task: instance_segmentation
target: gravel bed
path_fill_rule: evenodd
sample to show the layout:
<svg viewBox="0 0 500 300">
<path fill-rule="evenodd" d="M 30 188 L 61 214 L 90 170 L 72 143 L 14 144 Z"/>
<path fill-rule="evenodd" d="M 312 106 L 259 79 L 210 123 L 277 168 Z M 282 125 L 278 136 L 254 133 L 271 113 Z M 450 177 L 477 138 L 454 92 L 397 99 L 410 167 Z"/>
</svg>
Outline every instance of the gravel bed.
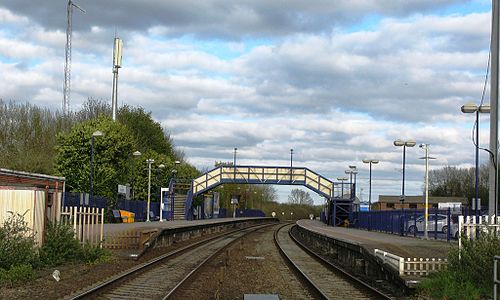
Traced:
<svg viewBox="0 0 500 300">
<path fill-rule="evenodd" d="M 274 243 L 273 236 L 274 231 L 279 225 L 261 229 L 248 235 L 237 242 L 224 252 L 220 254 L 201 269 L 190 280 L 173 298 L 178 299 L 243 299 L 245 294 L 272 294 L 279 295 L 280 299 L 313 299 L 289 269 L 279 253 Z"/>
</svg>

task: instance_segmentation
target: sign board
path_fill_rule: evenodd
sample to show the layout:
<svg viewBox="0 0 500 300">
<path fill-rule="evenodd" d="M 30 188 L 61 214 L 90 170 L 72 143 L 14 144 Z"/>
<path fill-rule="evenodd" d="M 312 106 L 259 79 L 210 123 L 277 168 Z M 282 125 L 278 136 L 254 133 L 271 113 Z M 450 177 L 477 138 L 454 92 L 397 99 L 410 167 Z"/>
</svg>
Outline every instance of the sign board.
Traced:
<svg viewBox="0 0 500 300">
<path fill-rule="evenodd" d="M 238 202 L 238 198 L 234 196 L 231 198 L 231 204 L 234 204 L 232 205 L 236 204 L 237 206 Z"/>
<path fill-rule="evenodd" d="M 125 195 L 125 198 L 128 200 L 130 197 L 130 187 L 126 185 L 118 185 L 118 194 Z"/>
<path fill-rule="evenodd" d="M 446 209 L 450 208 L 451 210 L 456 211 L 461 209 L 461 203 L 459 202 L 447 202 L 443 203 L 438 203 L 438 209 Z M 473 201 L 473 208 L 475 205 L 475 201 Z"/>
<path fill-rule="evenodd" d="M 218 192 L 214 192 L 213 195 L 213 211 L 214 217 L 218 217 L 219 213 L 220 203 L 220 193 Z"/>
<path fill-rule="evenodd" d="M 161 215 L 160 220 L 162 220 L 164 215 L 163 212 L 166 212 L 166 219 L 170 219 L 170 213 L 172 210 L 172 200 L 169 196 L 169 192 L 168 188 L 160 188 L 160 212 L 161 210 L 160 217 Z"/>
<path fill-rule="evenodd" d="M 212 218 L 212 195 L 205 195 L 204 200 L 204 218 Z"/>
</svg>

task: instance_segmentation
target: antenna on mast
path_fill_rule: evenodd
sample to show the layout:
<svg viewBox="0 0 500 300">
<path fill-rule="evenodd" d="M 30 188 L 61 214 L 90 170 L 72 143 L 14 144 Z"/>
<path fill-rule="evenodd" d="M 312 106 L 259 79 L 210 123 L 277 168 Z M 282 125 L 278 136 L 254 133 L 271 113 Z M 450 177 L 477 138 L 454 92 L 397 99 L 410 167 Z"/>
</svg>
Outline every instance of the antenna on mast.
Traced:
<svg viewBox="0 0 500 300">
<path fill-rule="evenodd" d="M 67 11 L 67 19 L 66 40 L 65 57 L 64 78 L 63 95 L 63 111 L 64 115 L 69 115 L 70 106 L 70 101 L 71 79 L 71 60 L 72 26 L 72 17 L 73 7 L 75 7 L 84 13 L 85 13 L 85 10 L 71 0 L 68 0 Z"/>
</svg>

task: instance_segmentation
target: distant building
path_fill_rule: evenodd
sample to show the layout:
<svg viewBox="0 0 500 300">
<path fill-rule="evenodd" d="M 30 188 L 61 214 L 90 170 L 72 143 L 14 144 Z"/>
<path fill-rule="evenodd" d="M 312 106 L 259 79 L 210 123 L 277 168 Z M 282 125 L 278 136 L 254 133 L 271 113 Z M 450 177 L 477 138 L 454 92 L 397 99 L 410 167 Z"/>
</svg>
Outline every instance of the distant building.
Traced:
<svg viewBox="0 0 500 300">
<path fill-rule="evenodd" d="M 5 169 L 0 168 L 0 225 L 13 213 L 18 213 L 22 215 L 30 228 L 33 229 L 37 243 L 42 244 L 45 230 L 49 221 L 54 222 L 59 221 L 63 194 L 65 187 L 65 178 L 33 173 L 24 172 Z"/>
<path fill-rule="evenodd" d="M 468 202 L 467 198 L 463 197 L 449 197 L 429 196 L 429 208 L 435 208 L 452 206 L 456 207 L 459 203 L 463 207 L 467 206 Z M 399 195 L 395 196 L 391 195 L 380 195 L 378 201 L 372 204 L 371 210 L 393 210 L 401 209 L 402 207 Z M 405 196 L 405 200 L 403 206 L 404 209 L 416 209 L 421 210 L 425 209 L 425 196 Z"/>
</svg>

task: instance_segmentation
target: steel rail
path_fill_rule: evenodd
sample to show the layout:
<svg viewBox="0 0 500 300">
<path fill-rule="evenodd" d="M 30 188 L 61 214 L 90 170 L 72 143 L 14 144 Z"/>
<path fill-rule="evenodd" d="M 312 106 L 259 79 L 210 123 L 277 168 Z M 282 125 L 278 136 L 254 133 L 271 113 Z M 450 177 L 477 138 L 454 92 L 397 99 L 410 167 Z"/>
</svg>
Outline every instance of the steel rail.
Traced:
<svg viewBox="0 0 500 300">
<path fill-rule="evenodd" d="M 316 253 L 311 250 L 294 236 L 291 232 L 292 227 L 288 233 L 292 240 L 301 248 L 310 255 L 316 259 L 328 268 L 337 272 L 339 272 L 344 276 L 355 283 L 360 285 L 369 290 L 375 295 L 383 299 L 394 299 L 370 285 L 339 267 L 335 265 Z M 296 226 L 298 225 L 293 225 Z"/>
<path fill-rule="evenodd" d="M 287 255 L 279 241 L 278 236 L 278 232 L 283 228 L 290 225 L 290 223 L 281 226 L 275 230 L 274 235 L 274 242 L 283 258 L 284 258 L 288 265 L 292 267 L 292 271 L 294 271 L 309 290 L 312 294 L 317 296 L 317 299 L 329 299 L 327 295 L 325 295 L 321 289 L 315 284 L 311 278 L 305 274 L 303 270 L 301 270 L 299 266 L 297 266 L 291 258 Z"/>
<path fill-rule="evenodd" d="M 93 296 L 117 283 L 149 268 L 151 268 L 169 259 L 193 250 L 218 239 L 222 240 L 228 236 L 235 233 L 250 229 L 254 229 L 254 231 L 267 226 L 273 225 L 275 224 L 267 224 L 263 225 L 252 226 L 240 229 L 234 230 L 191 244 L 159 256 L 147 262 L 131 268 L 118 274 L 107 280 L 79 293 L 71 295 L 69 299 L 82 299 Z M 234 240 L 239 240 L 239 236 L 238 238 Z"/>
</svg>

